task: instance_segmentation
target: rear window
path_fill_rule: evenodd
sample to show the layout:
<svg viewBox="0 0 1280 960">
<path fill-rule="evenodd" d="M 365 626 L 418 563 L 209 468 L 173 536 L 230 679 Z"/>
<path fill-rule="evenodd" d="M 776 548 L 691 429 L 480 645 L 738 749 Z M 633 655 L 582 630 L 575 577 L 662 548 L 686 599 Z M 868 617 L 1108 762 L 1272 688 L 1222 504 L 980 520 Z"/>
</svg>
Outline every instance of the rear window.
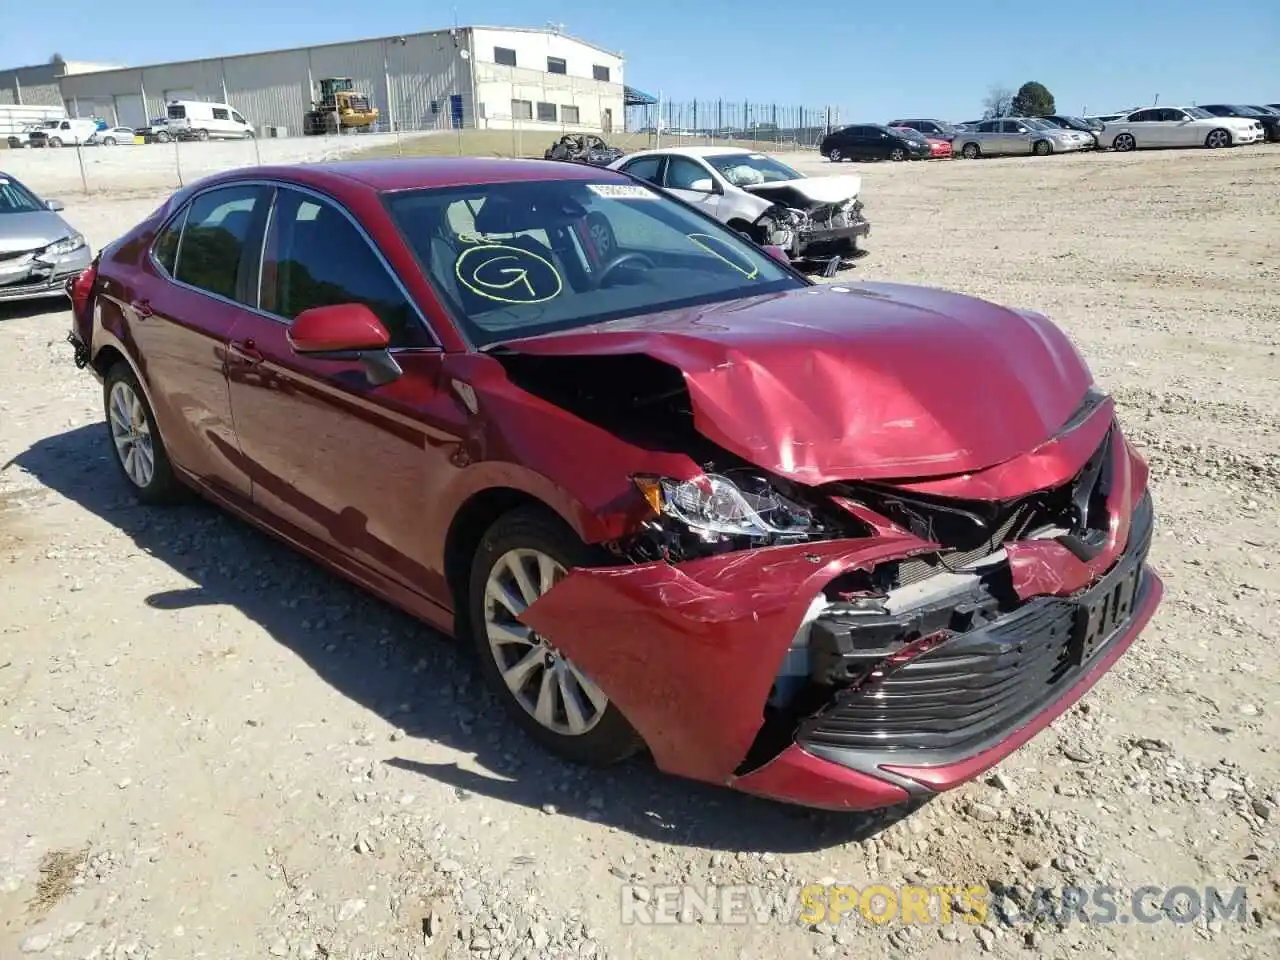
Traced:
<svg viewBox="0 0 1280 960">
<path fill-rule="evenodd" d="M 185 106 L 179 105 L 170 105 L 167 109 L 167 117 L 170 119 L 185 119 L 187 115 Z"/>
</svg>

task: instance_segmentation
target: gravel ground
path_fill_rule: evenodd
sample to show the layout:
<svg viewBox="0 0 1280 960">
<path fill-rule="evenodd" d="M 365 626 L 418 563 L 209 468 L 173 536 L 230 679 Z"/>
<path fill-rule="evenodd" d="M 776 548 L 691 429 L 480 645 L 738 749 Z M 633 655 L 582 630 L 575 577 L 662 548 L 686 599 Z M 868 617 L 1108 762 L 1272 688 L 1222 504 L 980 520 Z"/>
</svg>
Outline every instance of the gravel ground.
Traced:
<svg viewBox="0 0 1280 960">
<path fill-rule="evenodd" d="M 1152 559 L 1167 580 L 1166 601 L 1142 639 L 1086 699 L 989 777 L 901 818 L 822 815 L 661 777 L 642 761 L 593 776 L 548 759 L 510 728 L 452 646 L 237 522 L 201 505 L 161 512 L 134 507 L 108 458 L 97 385 L 71 365 L 62 305 L 0 309 L 0 738 L 0 956 L 38 955 L 105 960 L 179 958 L 713 958 L 1026 956 L 1259 958 L 1280 956 L 1276 808 L 1280 798 L 1280 672 L 1274 652 L 1280 573 L 1270 550 L 1280 548 L 1280 244 L 1280 153 L 1264 148 L 863 167 L 872 252 L 844 276 L 938 284 L 1049 313 L 1075 337 L 1151 461 L 1159 519 Z M 1117 887 L 1122 916 L 1140 886 L 1248 888 L 1246 917 L 1148 923 L 1005 922 L 995 910 L 979 923 L 806 924 L 793 910 L 766 923 L 635 925 L 623 922 L 627 884 L 754 884 L 766 899 L 807 883 Z M 69 201 L 68 217 L 99 246 L 156 205 L 156 194 Z"/>
</svg>

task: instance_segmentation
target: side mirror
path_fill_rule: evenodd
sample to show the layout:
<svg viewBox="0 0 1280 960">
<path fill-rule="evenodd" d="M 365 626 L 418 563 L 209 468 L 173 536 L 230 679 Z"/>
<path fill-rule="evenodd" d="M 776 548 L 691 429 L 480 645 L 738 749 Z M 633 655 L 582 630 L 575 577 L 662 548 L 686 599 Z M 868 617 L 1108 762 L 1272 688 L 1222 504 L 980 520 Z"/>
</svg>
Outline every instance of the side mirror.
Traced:
<svg viewBox="0 0 1280 960">
<path fill-rule="evenodd" d="M 788 253 L 782 247 L 775 245 L 765 245 L 763 249 L 770 257 L 789 267 L 791 263 Z"/>
<path fill-rule="evenodd" d="M 46 201 L 46 206 L 49 211 L 58 212 L 65 210 L 65 204 L 57 199 Z"/>
<path fill-rule="evenodd" d="M 385 327 L 369 307 L 363 304 L 350 303 L 311 308 L 303 311 L 293 321 L 286 335 L 295 354 L 319 359 L 357 361 L 363 364 L 367 378 L 375 386 L 391 382 L 400 376 L 403 371 L 389 352 L 390 336 Z"/>
<path fill-rule="evenodd" d="M 1020 126 L 1017 128 L 1017 132 L 1021 134 L 1026 134 L 1030 132 L 1028 128 Z"/>
<path fill-rule="evenodd" d="M 710 178 L 700 178 L 689 183 L 689 189 L 696 192 L 709 193 L 713 193 L 715 190 L 714 181 Z"/>
</svg>

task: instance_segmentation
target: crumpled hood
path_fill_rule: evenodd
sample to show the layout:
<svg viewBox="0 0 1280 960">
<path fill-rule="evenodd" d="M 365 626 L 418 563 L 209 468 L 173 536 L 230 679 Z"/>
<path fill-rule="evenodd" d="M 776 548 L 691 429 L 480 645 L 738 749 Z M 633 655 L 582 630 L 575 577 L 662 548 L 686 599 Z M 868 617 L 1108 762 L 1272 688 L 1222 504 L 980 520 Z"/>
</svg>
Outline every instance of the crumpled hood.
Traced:
<svg viewBox="0 0 1280 960">
<path fill-rule="evenodd" d="M 742 189 L 750 193 L 766 195 L 774 191 L 794 191 L 815 203 L 836 203 L 854 198 L 860 193 L 862 178 L 856 175 L 835 175 L 833 176 L 811 177 L 761 184 L 744 185 Z"/>
<path fill-rule="evenodd" d="M 72 234 L 73 230 L 67 224 L 55 211 L 40 211 L 0 214 L 0 253 L 9 253 L 39 249 Z"/>
<path fill-rule="evenodd" d="M 1028 452 L 1057 434 L 1083 400 L 1092 380 L 1087 365 L 1063 333 L 1045 318 L 942 290 L 887 283 L 826 285 L 597 325 L 586 329 L 507 342 L 502 346 L 517 353 L 550 356 L 644 354 L 680 369 L 690 392 L 696 428 L 708 439 L 764 469 L 810 485 L 838 480 L 923 478 L 981 470 Z"/>
</svg>

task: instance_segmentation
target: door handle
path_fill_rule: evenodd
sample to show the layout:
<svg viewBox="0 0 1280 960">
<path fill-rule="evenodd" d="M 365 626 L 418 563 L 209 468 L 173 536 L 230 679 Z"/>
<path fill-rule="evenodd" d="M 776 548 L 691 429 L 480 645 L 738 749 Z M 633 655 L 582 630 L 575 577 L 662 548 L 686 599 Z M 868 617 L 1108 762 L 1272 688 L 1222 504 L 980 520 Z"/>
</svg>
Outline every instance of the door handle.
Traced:
<svg viewBox="0 0 1280 960">
<path fill-rule="evenodd" d="M 138 318 L 145 319 L 154 316 L 154 311 L 148 300 L 136 300 L 131 302 L 130 306 Z"/>
<path fill-rule="evenodd" d="M 262 363 L 265 358 L 252 338 L 244 341 L 232 341 L 229 345 L 230 353 L 241 361 L 249 365 L 256 365 Z"/>
</svg>

